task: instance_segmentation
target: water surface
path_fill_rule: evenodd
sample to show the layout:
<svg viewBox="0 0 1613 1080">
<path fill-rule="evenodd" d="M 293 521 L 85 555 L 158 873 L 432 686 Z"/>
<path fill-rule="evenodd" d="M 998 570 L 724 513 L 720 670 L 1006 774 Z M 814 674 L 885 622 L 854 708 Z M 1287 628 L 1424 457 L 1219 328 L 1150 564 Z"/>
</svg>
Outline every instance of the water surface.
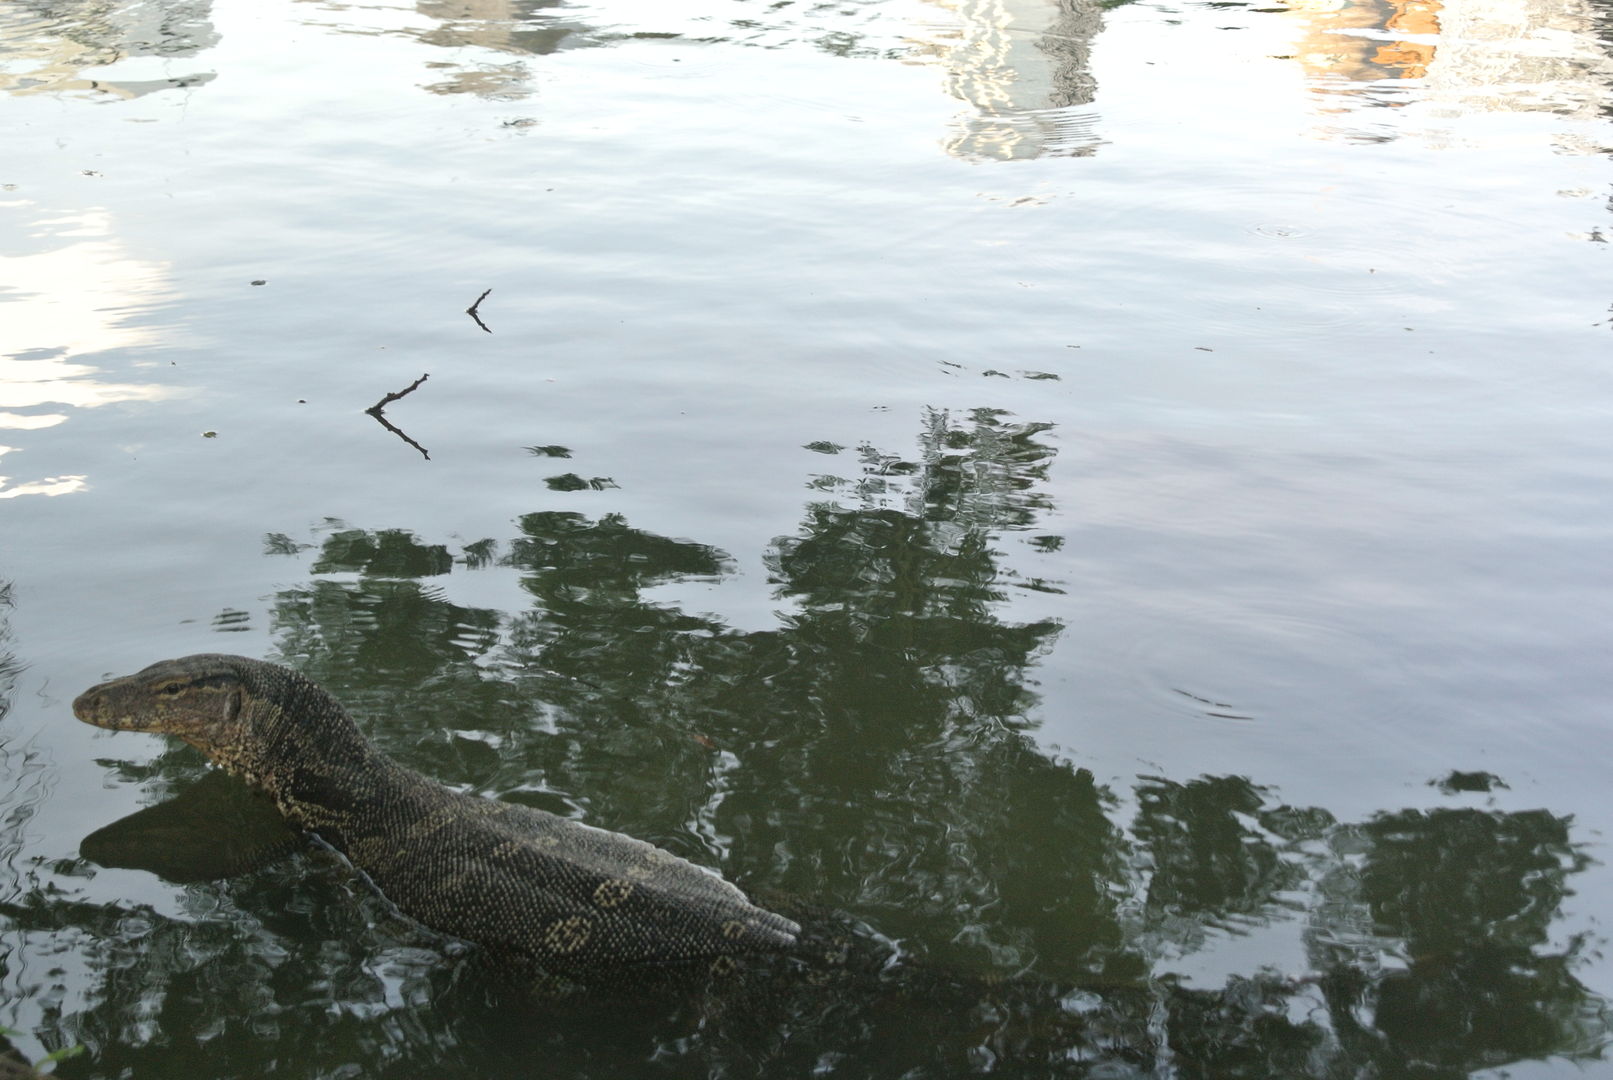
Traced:
<svg viewBox="0 0 1613 1080">
<path fill-rule="evenodd" d="M 0 1022 L 29 1057 L 81 1043 L 63 1076 L 369 1076 L 684 1075 L 1578 1076 L 1600 1069 L 1608 1038 L 1606 725 L 1610 542 L 1609 15 L 1596 3 L 841 3 L 136 3 L 114 8 L 36 0 L 0 12 L 0 222 Z M 391 755 L 450 784 L 630 832 L 843 924 L 887 969 L 828 989 L 791 985 L 716 1011 L 534 1008 L 455 947 L 396 917 L 329 854 L 309 849 L 226 878 L 213 858 L 251 845 L 261 821 L 184 746 L 76 724 L 70 699 L 100 678 L 200 650 L 285 661 L 326 683 Z M 162 837 L 109 847 L 102 829 L 164 804 Z"/>
</svg>

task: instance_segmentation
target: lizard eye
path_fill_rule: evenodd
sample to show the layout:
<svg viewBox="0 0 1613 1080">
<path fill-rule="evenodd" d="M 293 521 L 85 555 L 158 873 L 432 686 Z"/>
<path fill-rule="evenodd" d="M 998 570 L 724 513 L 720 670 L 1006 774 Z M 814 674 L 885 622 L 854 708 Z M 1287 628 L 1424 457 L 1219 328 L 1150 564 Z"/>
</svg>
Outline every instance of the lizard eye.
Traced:
<svg viewBox="0 0 1613 1080">
<path fill-rule="evenodd" d="M 176 682 L 167 684 L 160 688 L 159 693 L 170 696 L 175 696 L 182 692 L 183 685 Z"/>
</svg>

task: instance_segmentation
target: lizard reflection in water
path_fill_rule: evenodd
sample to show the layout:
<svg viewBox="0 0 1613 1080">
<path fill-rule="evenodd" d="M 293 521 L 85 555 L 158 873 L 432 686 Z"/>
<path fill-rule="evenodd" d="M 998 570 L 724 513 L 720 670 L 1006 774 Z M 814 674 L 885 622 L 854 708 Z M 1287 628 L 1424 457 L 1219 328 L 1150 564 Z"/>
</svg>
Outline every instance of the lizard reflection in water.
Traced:
<svg viewBox="0 0 1613 1080">
<path fill-rule="evenodd" d="M 80 854 L 101 867 L 144 870 L 173 883 L 184 884 L 233 878 L 260 869 L 304 847 L 304 835 L 289 824 L 264 793 L 252 789 L 223 770 L 211 770 L 173 795 L 93 831 L 80 842 Z"/>
<path fill-rule="evenodd" d="M 676 968 L 722 972 L 746 955 L 787 952 L 797 946 L 798 923 L 752 904 L 739 889 L 707 870 L 644 842 L 531 808 L 456 792 L 390 760 L 367 741 L 339 703 L 316 684 L 286 667 L 236 656 L 203 654 L 159 663 L 87 690 L 72 705 L 78 719 L 102 728 L 173 734 L 194 746 L 220 767 L 268 795 L 284 819 L 335 847 L 406 915 L 440 932 L 481 945 L 494 957 L 585 982 L 602 973 Z M 117 823 L 90 838 L 115 847 Z"/>
</svg>

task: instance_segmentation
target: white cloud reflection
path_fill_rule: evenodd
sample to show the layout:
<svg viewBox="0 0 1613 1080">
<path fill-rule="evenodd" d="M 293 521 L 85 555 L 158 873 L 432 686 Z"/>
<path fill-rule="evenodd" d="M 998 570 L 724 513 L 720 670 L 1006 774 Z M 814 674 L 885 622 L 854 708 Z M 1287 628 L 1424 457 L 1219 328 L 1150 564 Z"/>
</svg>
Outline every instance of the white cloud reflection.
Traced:
<svg viewBox="0 0 1613 1080">
<path fill-rule="evenodd" d="M 92 208 L 77 214 L 37 219 L 27 240 L 38 250 L 0 258 L 0 307 L 0 430 L 39 431 L 67 423 L 73 409 L 93 408 L 116 402 L 161 400 L 172 393 L 167 387 L 103 379 L 102 370 L 87 358 L 156 345 L 161 329 L 140 316 L 171 299 L 167 266 L 131 258 L 112 235 L 110 214 Z M 15 481 L 0 474 L 0 499 L 27 494 L 57 495 L 84 489 L 84 476 L 56 476 Z M 31 207 L 25 200 L 2 204 L 11 211 Z M 0 446 L 0 457 L 25 449 L 17 446 Z"/>
</svg>

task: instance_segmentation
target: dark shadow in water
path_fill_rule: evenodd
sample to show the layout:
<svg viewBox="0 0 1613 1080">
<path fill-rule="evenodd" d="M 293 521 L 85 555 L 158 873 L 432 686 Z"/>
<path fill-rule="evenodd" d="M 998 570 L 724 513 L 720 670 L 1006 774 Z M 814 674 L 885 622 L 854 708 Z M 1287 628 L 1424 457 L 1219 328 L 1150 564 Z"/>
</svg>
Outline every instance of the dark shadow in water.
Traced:
<svg viewBox="0 0 1613 1080">
<path fill-rule="evenodd" d="M 25 933 L 71 943 L 102 985 L 96 1005 L 59 1018 L 62 1036 L 93 1051 L 63 1075 L 248 1075 L 525 1076 L 535 1060 L 556 1076 L 874 1076 L 1085 1075 L 1448 1077 L 1543 1057 L 1599 1058 L 1608 1033 L 1606 1005 L 1572 976 L 1581 941 L 1553 942 L 1549 929 L 1585 860 L 1565 818 L 1545 811 L 1391 810 L 1345 824 L 1323 809 L 1285 806 L 1247 777 L 1138 778 L 1127 799 L 1032 742 L 1035 662 L 1060 632 L 1056 622 L 1006 623 L 997 614 L 1009 589 L 1059 587 L 1005 570 L 1002 545 L 1048 510 L 1046 427 L 983 410 L 962 420 L 933 413 L 911 458 L 861 447 L 856 478 L 822 478 L 798 532 L 773 543 L 764 557 L 783 613 L 776 628 L 745 632 L 646 595 L 653 586 L 721 579 L 734 562 L 710 545 L 643 532 L 621 518 L 549 511 L 527 515 L 507 545 L 478 540 L 457 557 L 402 530 L 326 534 L 313 572 L 357 575 L 283 590 L 273 603 L 281 656 L 329 686 L 391 755 L 444 781 L 628 831 L 701 862 L 823 928 L 821 940 L 852 958 L 841 972 L 656 1008 L 604 999 L 573 1009 L 536 1003 L 390 910 L 326 854 L 307 851 L 186 894 L 199 907 L 188 919 L 31 892 L 0 910 Z M 228 786 L 214 779 L 93 835 L 85 854 L 174 876 L 207 877 L 214 868 L 188 849 L 213 843 L 229 810 L 199 810 Z M 1170 960 L 1217 938 L 1276 922 L 1291 923 L 1309 955 L 1305 973 L 1248 972 L 1220 987 L 1188 987 L 1169 975 Z M 493 560 L 516 570 L 532 604 L 511 614 L 451 603 L 432 579 Z M 195 753 L 181 748 L 127 774 L 169 791 L 202 775 Z M 242 845 L 278 852 L 272 827 Z M 268 550 L 294 553 L 296 542 L 271 535 Z"/>
<path fill-rule="evenodd" d="M 212 771 L 177 795 L 133 813 L 86 836 L 81 844 L 81 855 L 102 867 L 144 869 L 175 883 L 211 881 L 251 872 L 306 846 L 302 837 L 282 818 L 271 800 L 221 771 Z"/>
</svg>

